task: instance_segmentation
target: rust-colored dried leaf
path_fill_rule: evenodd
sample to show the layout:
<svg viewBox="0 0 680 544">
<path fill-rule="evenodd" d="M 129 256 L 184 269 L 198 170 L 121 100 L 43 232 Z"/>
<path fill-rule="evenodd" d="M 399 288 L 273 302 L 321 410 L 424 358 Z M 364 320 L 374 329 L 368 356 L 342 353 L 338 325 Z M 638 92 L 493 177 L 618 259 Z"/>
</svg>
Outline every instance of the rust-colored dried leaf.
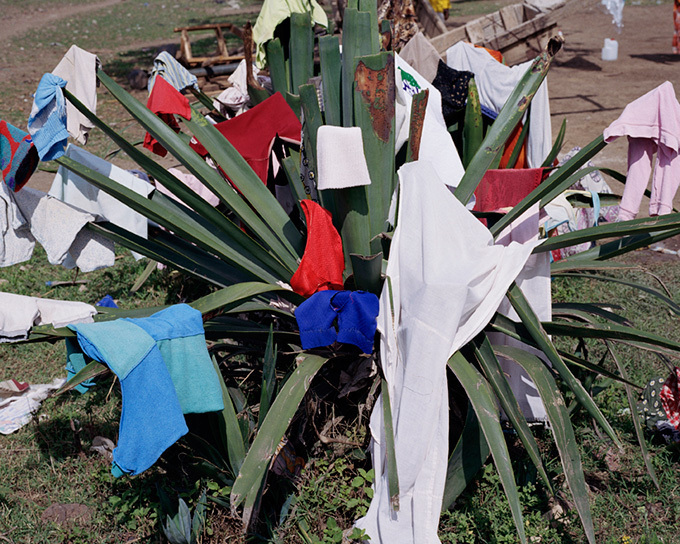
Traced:
<svg viewBox="0 0 680 544">
<path fill-rule="evenodd" d="M 367 67 L 363 61 L 359 61 L 355 73 L 355 82 L 356 88 L 361 95 L 364 102 L 368 107 L 374 132 L 381 141 L 388 142 L 395 113 L 394 59 L 390 55 L 384 68 L 376 70 Z"/>
</svg>

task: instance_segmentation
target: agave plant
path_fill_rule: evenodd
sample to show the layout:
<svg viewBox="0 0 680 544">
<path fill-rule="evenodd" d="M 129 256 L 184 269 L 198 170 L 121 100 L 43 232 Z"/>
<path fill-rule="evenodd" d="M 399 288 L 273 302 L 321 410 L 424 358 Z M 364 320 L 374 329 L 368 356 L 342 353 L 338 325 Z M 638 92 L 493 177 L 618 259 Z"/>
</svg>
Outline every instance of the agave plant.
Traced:
<svg viewBox="0 0 680 544">
<path fill-rule="evenodd" d="M 179 202 L 155 191 L 148 200 L 67 157 L 56 161 L 163 227 L 145 240 L 110 223 L 91 224 L 87 227 L 139 253 L 216 287 L 213 293 L 190 304 L 205 314 L 206 336 L 226 349 L 259 354 L 262 378 L 257 419 L 241 417 L 251 408 L 237 392 L 223 383 L 224 411 L 217 417 L 217 435 L 210 445 L 233 481 L 229 506 L 236 512 L 240 507 L 246 527 L 255 514 L 274 455 L 317 372 L 331 359 L 348 354 L 337 351 L 301 351 L 292 308 L 304 299 L 285 288 L 304 253 L 305 236 L 242 157 L 200 112 L 212 102 L 198 91 L 190 120 L 180 119 L 185 130 L 201 142 L 239 192 L 190 148 L 187 142 L 101 70 L 98 80 L 154 138 L 221 200 L 221 206 L 214 209 L 65 90 L 66 97 L 140 167 L 170 190 Z M 595 541 L 584 476 L 573 428 L 557 380 L 591 416 L 617 446 L 621 441 L 575 374 L 575 370 L 608 376 L 630 386 L 622 365 L 616 374 L 579 356 L 557 349 L 550 337 L 597 338 L 608 344 L 623 341 L 653 349 L 680 351 L 679 343 L 631 327 L 615 314 L 587 303 L 556 309 L 554 321 L 540 323 L 521 290 L 513 284 L 507 295 L 521 322 L 496 314 L 482 333 L 448 360 L 448 366 L 466 392 L 467 416 L 449 460 L 443 508 L 449 508 L 491 454 L 508 499 L 521 543 L 527 541 L 512 467 L 497 408 L 500 403 L 550 494 L 555 492 L 535 439 L 497 360 L 499 354 L 519 364 L 533 380 L 544 403 L 565 476 L 589 543 Z M 316 132 L 324 124 L 361 127 L 371 181 L 371 186 L 318 192 L 321 204 L 331 211 L 345 249 L 347 286 L 379 293 L 383 285 L 382 267 L 389 254 L 390 233 L 384 230 L 395 183 L 394 109 L 388 102 L 394 99 L 394 53 L 381 50 L 374 2 L 353 0 L 345 11 L 342 56 L 337 36 L 318 37 L 324 108 L 322 112 L 315 87 L 307 82 L 315 73 L 313 58 L 315 42 L 309 14 L 293 14 L 288 59 L 278 38 L 267 44 L 267 58 L 274 88 L 303 119 L 303 143 L 311 169 L 315 169 Z M 472 84 L 465 118 L 464 175 L 454 195 L 466 204 L 488 168 L 496 167 L 503 147 L 547 73 L 562 40 L 554 39 L 532 64 L 485 136 L 478 125 L 479 103 Z M 609 224 L 548 238 L 534 251 L 543 252 L 597 240 L 607 242 L 552 265 L 554 275 L 582 275 L 607 281 L 608 259 L 680 233 L 680 213 L 663 216 Z M 531 193 L 489 229 L 494 236 L 536 203 L 543 207 L 593 169 L 582 167 L 607 145 L 600 136 L 559 167 Z M 300 154 L 293 149 L 283 163 L 293 193 L 300 199 L 307 197 L 300 179 Z M 541 358 L 520 349 L 490 344 L 487 332 L 502 333 L 541 350 Z M 418 157 L 418 118 L 424 110 L 414 105 L 407 161 Z M 93 361 L 66 385 L 65 390 L 108 369 Z M 67 330 L 45 327 L 34 330 L 32 339 L 52 339 L 73 334 Z M 150 314 L 159 308 L 133 311 L 103 309 L 98 319 Z M 392 495 L 399 495 L 394 448 L 387 454 Z M 366 89 L 362 69 L 387 75 Z M 564 124 L 546 164 L 550 166 L 562 147 Z M 636 429 L 651 478 L 656 480 L 638 424 Z M 680 306 L 656 290 L 653 294 L 677 314 Z M 371 96 L 388 96 L 385 109 L 372 107 Z M 379 120 L 387 131 L 379 139 L 372 126 Z M 275 346 L 286 346 L 287 355 L 277 354 Z M 622 174 L 600 169 L 624 181 Z"/>
</svg>

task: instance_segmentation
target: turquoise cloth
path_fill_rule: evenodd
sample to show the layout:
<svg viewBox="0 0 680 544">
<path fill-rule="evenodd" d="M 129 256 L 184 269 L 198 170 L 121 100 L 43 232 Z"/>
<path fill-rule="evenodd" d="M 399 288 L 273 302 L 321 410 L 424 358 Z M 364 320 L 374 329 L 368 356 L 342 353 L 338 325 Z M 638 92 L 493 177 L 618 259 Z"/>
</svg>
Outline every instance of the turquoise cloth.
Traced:
<svg viewBox="0 0 680 544">
<path fill-rule="evenodd" d="M 173 384 L 155 340 L 141 328 L 125 320 L 71 325 L 68 327 L 75 331 L 81 348 L 88 357 L 108 365 L 120 380 L 122 395 L 122 409 L 117 447 L 113 450 L 113 463 L 112 474 L 117 477 L 125 473 L 136 475 L 150 468 L 164 451 L 188 431 Z"/>
<path fill-rule="evenodd" d="M 201 313 L 186 304 L 172 306 L 146 318 L 124 318 L 124 320 L 141 327 L 156 341 L 174 385 L 183 413 L 200 413 L 223 410 L 224 407 L 220 382 L 207 350 Z"/>
<path fill-rule="evenodd" d="M 67 362 L 66 366 L 67 374 L 67 379 L 70 380 L 91 361 L 90 359 L 85 357 L 84 353 L 80 350 L 77 340 L 73 338 L 66 338 L 65 342 L 67 353 Z M 90 379 L 80 383 L 74 389 L 82 394 L 86 393 L 95 384 L 94 380 Z"/>
</svg>

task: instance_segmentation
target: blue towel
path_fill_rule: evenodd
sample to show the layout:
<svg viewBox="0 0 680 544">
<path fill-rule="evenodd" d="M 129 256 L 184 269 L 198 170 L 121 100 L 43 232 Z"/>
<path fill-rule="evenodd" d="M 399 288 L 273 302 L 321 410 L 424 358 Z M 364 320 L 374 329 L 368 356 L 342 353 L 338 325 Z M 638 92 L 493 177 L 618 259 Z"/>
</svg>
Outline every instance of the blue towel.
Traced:
<svg viewBox="0 0 680 544">
<path fill-rule="evenodd" d="M 141 328 L 128 321 L 120 319 L 114 321 L 72 325 L 68 327 L 75 331 L 81 348 L 86 355 L 95 360 L 108 365 L 120 380 L 123 403 L 117 447 L 113 451 L 113 474 L 118 477 L 124 473 L 136 475 L 151 467 L 164 451 L 188 431 L 173 384 L 155 340 Z"/>
<path fill-rule="evenodd" d="M 147 318 L 123 318 L 142 329 L 155 340 L 162 356 L 175 388 L 183 413 L 200 413 L 224 410 L 221 384 L 207 350 L 201 313 L 187 304 L 178 304 L 160 311 Z"/>
<path fill-rule="evenodd" d="M 68 83 L 63 79 L 50 73 L 46 73 L 42 76 L 37 89 L 28 123 L 28 128 L 41 161 L 47 161 L 55 159 L 63 155 L 69 135 L 67 129 L 66 104 L 62 89 Z"/>
<path fill-rule="evenodd" d="M 374 294 L 362 291 L 340 291 L 326 290 L 317 292 L 299 306 L 295 312 L 295 316 L 299 327 L 302 347 L 308 349 L 329 345 L 335 341 L 356 345 L 365 353 L 372 353 L 377 324 L 376 320 L 379 310 L 379 300 Z"/>
</svg>

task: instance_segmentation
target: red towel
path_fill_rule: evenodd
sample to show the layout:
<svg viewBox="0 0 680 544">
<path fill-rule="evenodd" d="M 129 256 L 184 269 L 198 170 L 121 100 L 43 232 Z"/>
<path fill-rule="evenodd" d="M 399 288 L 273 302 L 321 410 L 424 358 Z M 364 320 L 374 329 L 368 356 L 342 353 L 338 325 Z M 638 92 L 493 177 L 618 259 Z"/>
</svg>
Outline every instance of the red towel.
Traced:
<svg viewBox="0 0 680 544">
<path fill-rule="evenodd" d="M 680 430 L 680 388 L 679 384 L 680 376 L 680 368 L 675 367 L 674 372 L 671 374 L 662 387 L 660 394 L 661 403 L 670 423 L 677 429 Z"/>
<path fill-rule="evenodd" d="M 156 114 L 167 124 L 177 132 L 180 130 L 174 114 L 180 115 L 186 119 L 191 119 L 191 109 L 188 99 L 161 77 L 157 76 L 154 85 L 147 102 L 147 106 L 152 112 Z M 167 154 L 167 150 L 147 132 L 144 139 L 143 146 L 156 154 L 163 157 Z"/>
<path fill-rule="evenodd" d="M 487 171 L 475 191 L 476 203 L 473 210 L 483 212 L 505 211 L 502 209 L 514 207 L 539 185 L 543 176 L 543 168 L 533 169 L 492 169 Z M 481 221 L 486 224 L 485 220 Z"/>
<path fill-rule="evenodd" d="M 276 136 L 286 141 L 299 145 L 301 141 L 301 124 L 294 112 L 280 93 L 276 93 L 269 98 L 242 114 L 217 124 L 215 126 L 244 158 L 262 181 L 266 184 L 271 150 Z M 208 152 L 199 141 L 192 137 L 190 146 L 201 156 L 206 156 Z"/>
<path fill-rule="evenodd" d="M 333 225 L 331 213 L 312 200 L 302 200 L 301 204 L 307 221 L 307 240 L 304 254 L 297 270 L 291 279 L 290 284 L 294 291 L 302 296 L 309 297 L 318 291 L 327 290 L 343 290 L 344 257 L 341 238 Z"/>
</svg>

